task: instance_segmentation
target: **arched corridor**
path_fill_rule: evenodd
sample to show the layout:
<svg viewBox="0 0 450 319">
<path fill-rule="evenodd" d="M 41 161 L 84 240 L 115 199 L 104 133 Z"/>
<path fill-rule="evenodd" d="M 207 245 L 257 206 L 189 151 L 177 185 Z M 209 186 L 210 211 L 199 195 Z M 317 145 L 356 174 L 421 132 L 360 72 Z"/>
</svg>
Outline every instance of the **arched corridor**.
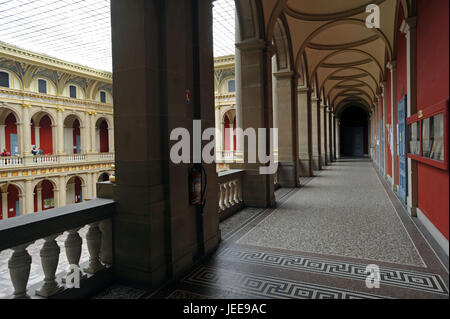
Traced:
<svg viewBox="0 0 450 319">
<path fill-rule="evenodd" d="M 108 122 L 104 119 L 99 119 L 96 124 L 96 148 L 98 152 L 103 153 L 108 153 L 109 151 L 109 133 L 110 129 L 108 125 Z"/>
<path fill-rule="evenodd" d="M 80 125 L 80 121 L 78 117 L 74 115 L 69 115 L 64 121 L 64 149 L 66 154 L 80 154 L 82 151 L 82 145 Z"/>
<path fill-rule="evenodd" d="M 76 176 L 70 178 L 67 182 L 66 189 L 66 202 L 68 205 L 71 204 L 79 203 L 83 201 L 82 186 L 83 182 L 80 177 Z"/>
<path fill-rule="evenodd" d="M 369 138 L 368 133 L 369 121 L 368 123 L 369 116 L 363 107 L 356 106 L 350 106 L 341 113 L 339 120 L 340 140 L 340 153 L 344 156 L 350 156 L 361 157 L 365 155 L 369 155 Z"/>
<path fill-rule="evenodd" d="M 34 189 L 34 195 L 33 199 L 34 201 L 34 212 L 40 212 L 52 209 L 56 207 L 54 191 L 56 187 L 52 181 L 45 179 L 45 180 L 38 182 Z"/>
<path fill-rule="evenodd" d="M 4 219 L 3 220 L 21 215 L 21 206 L 23 205 L 20 200 L 21 194 L 20 189 L 16 186 L 12 184 L 7 185 L 0 188 L 1 193 L 0 204 L 0 220 Z"/>
</svg>

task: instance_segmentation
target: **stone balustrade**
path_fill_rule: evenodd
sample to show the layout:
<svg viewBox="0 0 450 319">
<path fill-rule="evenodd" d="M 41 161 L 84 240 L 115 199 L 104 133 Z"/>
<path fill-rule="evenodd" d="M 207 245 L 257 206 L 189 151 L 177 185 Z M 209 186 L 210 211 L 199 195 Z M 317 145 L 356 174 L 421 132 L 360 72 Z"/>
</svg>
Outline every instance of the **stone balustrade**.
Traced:
<svg viewBox="0 0 450 319">
<path fill-rule="evenodd" d="M 244 207 L 242 192 L 242 182 L 244 171 L 242 170 L 227 170 L 229 171 L 219 172 L 219 209 L 220 219 L 222 220 L 228 217 L 232 214 L 238 211 Z"/>
<path fill-rule="evenodd" d="M 13 252 L 7 264 L 14 292 L 11 298 L 17 299 L 40 298 L 47 298 L 76 295 L 89 294 L 86 290 L 91 286 L 86 282 L 90 280 L 96 280 L 97 285 L 99 279 L 94 279 L 98 275 L 101 279 L 110 278 L 104 274 L 112 271 L 113 256 L 112 243 L 112 214 L 114 210 L 114 201 L 110 199 L 95 199 L 84 203 L 58 208 L 41 213 L 22 216 L 0 222 L 0 252 L 10 248 Z M 30 288 L 28 284 L 31 269 L 32 257 L 26 249 L 39 239 L 44 239 L 40 251 L 41 265 L 44 276 L 43 281 L 36 287 Z M 80 258 L 82 251 L 82 239 L 79 233 L 80 229 L 87 225 L 88 227 L 86 238 L 89 255 L 89 261 L 84 265 L 80 265 Z M 64 270 L 57 268 L 61 252 L 61 248 L 63 248 L 71 268 Z M 59 247 L 56 239 L 67 231 L 67 236 L 63 247 Z"/>
<path fill-rule="evenodd" d="M 38 166 L 54 164 L 78 163 L 87 162 L 99 162 L 114 161 L 114 153 L 90 153 L 86 154 L 73 154 L 65 155 L 67 154 L 57 155 L 45 155 L 27 156 L 23 157 L 19 156 L 5 157 L 0 157 L 0 169 L 5 169 L 18 167 L 25 166 Z"/>
</svg>

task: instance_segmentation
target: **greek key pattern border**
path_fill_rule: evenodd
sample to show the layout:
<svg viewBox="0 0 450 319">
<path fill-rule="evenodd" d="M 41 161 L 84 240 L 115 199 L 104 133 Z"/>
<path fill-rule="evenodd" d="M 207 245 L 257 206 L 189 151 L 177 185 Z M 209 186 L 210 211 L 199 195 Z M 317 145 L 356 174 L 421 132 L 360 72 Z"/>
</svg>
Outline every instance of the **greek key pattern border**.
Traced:
<svg viewBox="0 0 450 319">
<path fill-rule="evenodd" d="M 228 247 L 219 253 L 218 257 L 226 260 L 235 261 L 252 264 L 259 264 L 265 266 L 287 269 L 296 271 L 311 272 L 315 273 L 365 281 L 368 275 L 366 272 L 367 265 L 362 264 L 336 261 L 325 259 L 262 251 L 244 249 L 233 247 Z M 380 285 L 384 284 L 399 287 L 411 289 L 446 295 L 448 295 L 448 289 L 440 275 L 420 272 L 383 267 L 379 267 L 380 271 Z"/>
<path fill-rule="evenodd" d="M 386 297 L 375 295 L 334 288 L 313 284 L 289 280 L 280 279 L 267 276 L 236 272 L 214 267 L 205 266 L 201 266 L 182 281 L 186 283 L 226 290 L 231 293 L 247 295 L 254 298 L 289 299 L 385 299 Z"/>
</svg>

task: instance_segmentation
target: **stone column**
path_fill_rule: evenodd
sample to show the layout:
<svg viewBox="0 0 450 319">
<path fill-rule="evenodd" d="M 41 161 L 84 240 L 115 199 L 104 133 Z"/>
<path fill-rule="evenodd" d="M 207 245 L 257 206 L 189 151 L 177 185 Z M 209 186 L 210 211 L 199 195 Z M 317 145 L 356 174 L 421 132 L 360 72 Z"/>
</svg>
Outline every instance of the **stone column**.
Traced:
<svg viewBox="0 0 450 319">
<path fill-rule="evenodd" d="M 117 204 L 113 223 L 114 269 L 116 279 L 146 286 L 151 289 L 159 286 L 168 279 L 179 276 L 191 267 L 196 260 L 215 249 L 220 239 L 218 204 L 218 180 L 215 163 L 203 163 L 208 179 L 204 210 L 189 205 L 189 174 L 192 163 L 176 163 L 170 158 L 171 150 L 181 139 L 174 130 L 182 127 L 193 137 L 193 119 L 199 119 L 203 128 L 214 127 L 214 84 L 211 78 L 213 71 L 212 14 L 211 1 L 147 0 L 111 0 L 111 10 L 114 101 L 114 128 L 116 132 L 116 161 L 114 197 Z M 190 147 L 190 158 L 200 156 L 197 147 Z M 188 88 L 191 92 L 191 102 L 186 104 L 185 93 Z M 199 142 L 203 147 L 211 141 Z"/>
<path fill-rule="evenodd" d="M 336 147 L 335 152 L 336 150 L 336 157 L 338 160 L 341 156 L 340 133 L 340 119 L 336 117 L 334 118 L 335 124 L 335 139 Z M 370 142 L 370 139 L 369 140 Z"/>
<path fill-rule="evenodd" d="M 27 214 L 33 213 L 34 211 L 34 191 L 32 187 L 32 180 L 25 180 L 25 200 L 26 204 L 25 205 L 25 209 L 24 213 Z"/>
<path fill-rule="evenodd" d="M 313 170 L 321 170 L 320 145 L 320 123 L 319 119 L 320 115 L 320 99 L 316 98 L 312 98 L 312 102 L 311 104 L 312 110 L 311 115 L 312 113 L 311 130 L 312 144 L 312 148 Z"/>
<path fill-rule="evenodd" d="M 416 17 L 409 17 L 403 21 L 400 30 L 406 35 L 407 43 L 407 117 L 409 117 L 417 112 L 417 38 Z M 409 213 L 413 216 L 417 216 L 418 196 L 418 173 L 417 162 L 407 157 L 408 177 L 408 186 L 407 205 Z"/>
<path fill-rule="evenodd" d="M 297 118 L 297 106 L 295 94 L 296 80 L 294 72 L 278 72 L 273 74 L 275 78 L 276 88 L 274 88 L 275 95 L 273 100 L 276 102 L 277 107 L 274 111 L 275 124 L 278 129 L 278 157 L 279 161 L 278 174 L 278 183 L 283 187 L 294 187 L 299 186 L 299 182 L 297 152 L 297 136 L 298 132 L 296 116 Z"/>
<path fill-rule="evenodd" d="M 23 147 L 21 154 L 24 156 L 30 156 L 31 154 L 31 121 L 29 115 L 29 110 L 32 106 L 29 104 L 22 104 L 22 114 L 23 128 L 22 133 L 23 131 L 23 139 L 22 137 L 23 145 L 22 143 Z"/>
<path fill-rule="evenodd" d="M 85 153 L 89 153 L 92 151 L 91 140 L 91 129 L 90 116 L 90 112 L 86 111 L 84 113 L 83 124 L 84 122 L 84 128 L 83 132 L 80 133 L 84 135 L 84 141 L 83 148 Z"/>
<path fill-rule="evenodd" d="M 56 121 L 57 121 L 56 127 L 57 125 L 56 134 L 56 142 L 57 140 L 56 147 L 56 155 L 60 155 L 65 153 L 64 148 L 64 108 L 60 107 L 58 107 L 56 117 L 57 117 Z"/>
<path fill-rule="evenodd" d="M 19 207 L 20 213 L 19 215 L 21 216 L 26 214 L 25 208 L 26 206 L 26 201 L 25 194 L 19 194 Z"/>
<path fill-rule="evenodd" d="M 6 146 L 5 135 L 6 137 L 5 130 L 5 125 L 1 124 L 0 127 L 0 151 L 3 152 L 3 148 L 4 150 Z"/>
<path fill-rule="evenodd" d="M 240 111 L 242 115 L 242 130 L 251 129 L 256 131 L 260 128 L 267 130 L 265 147 L 267 152 L 271 148 L 269 139 L 270 135 L 268 130 L 273 126 L 272 96 L 272 88 L 271 59 L 273 51 L 272 47 L 262 40 L 252 40 L 235 44 L 240 51 L 240 60 L 235 63 L 241 63 L 242 88 L 241 92 L 242 103 Z M 257 163 L 249 163 L 249 150 L 251 145 L 247 142 L 244 148 L 244 162 L 237 167 L 247 170 L 243 180 L 243 187 L 244 201 L 247 205 L 255 207 L 269 207 L 275 204 L 273 175 L 268 175 L 260 174 L 260 167 L 266 165 L 259 163 L 258 156 L 256 159 Z M 258 154 L 258 145 L 255 145 L 256 150 L 256 154 Z M 243 136 L 241 138 L 243 142 Z"/>
<path fill-rule="evenodd" d="M 327 136 L 326 135 L 327 141 L 327 155 L 328 163 L 331 163 L 332 161 L 332 138 L 331 119 L 331 108 L 332 107 L 328 106 L 325 113 L 326 117 Z"/>
<path fill-rule="evenodd" d="M 297 126 L 298 134 L 298 141 L 299 149 L 298 154 L 299 160 L 299 175 L 304 177 L 313 176 L 314 165 L 313 156 L 313 130 L 312 111 L 311 88 L 297 88 L 298 110 L 298 122 Z"/>
<path fill-rule="evenodd" d="M 113 127 L 108 127 L 108 139 L 109 149 L 109 153 L 114 153 L 114 131 Z"/>
<path fill-rule="evenodd" d="M 7 199 L 8 192 L 6 191 L 2 192 L 1 191 L 2 203 L 2 219 L 4 220 L 8 219 L 8 197 Z"/>
<path fill-rule="evenodd" d="M 95 153 L 99 152 L 99 150 L 97 146 L 97 138 L 96 140 L 97 130 L 95 121 L 95 117 L 96 113 L 94 112 L 90 112 L 89 121 L 90 119 L 90 137 L 89 135 L 91 142 L 90 141 L 91 147 L 91 152 L 95 152 Z"/>
<path fill-rule="evenodd" d="M 328 165 L 327 156 L 326 135 L 327 134 L 326 127 L 325 122 L 326 124 L 325 117 L 326 110 L 326 105 L 322 104 L 320 106 L 320 133 L 321 153 L 321 162 L 323 166 L 327 166 Z"/>
<path fill-rule="evenodd" d="M 396 61 L 391 61 L 386 65 L 390 69 L 391 83 L 391 116 L 393 135 L 393 142 L 392 149 L 393 147 L 392 164 L 392 177 L 393 183 L 392 187 L 395 193 L 397 190 L 398 180 L 396 168 L 397 156 L 398 156 L 397 151 L 397 119 L 398 115 L 397 108 L 397 80 Z"/>
<path fill-rule="evenodd" d="M 67 205 L 67 198 L 66 200 L 67 194 L 67 186 L 65 180 L 65 176 L 59 176 L 58 179 L 59 198 L 59 203 L 62 207 L 63 206 Z"/>
<path fill-rule="evenodd" d="M 42 188 L 40 187 L 36 187 L 37 204 L 37 208 L 38 212 L 41 212 L 43 208 L 42 203 Z"/>
</svg>

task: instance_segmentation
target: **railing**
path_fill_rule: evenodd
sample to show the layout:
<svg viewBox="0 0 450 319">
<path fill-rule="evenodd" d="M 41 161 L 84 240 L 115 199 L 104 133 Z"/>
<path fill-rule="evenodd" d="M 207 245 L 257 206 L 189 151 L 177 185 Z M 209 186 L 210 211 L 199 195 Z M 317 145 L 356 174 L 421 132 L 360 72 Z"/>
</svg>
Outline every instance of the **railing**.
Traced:
<svg viewBox="0 0 450 319">
<path fill-rule="evenodd" d="M 54 155 L 37 155 L 33 156 L 33 163 L 38 164 L 57 163 L 58 161 L 58 156 Z"/>
<path fill-rule="evenodd" d="M 23 165 L 23 158 L 21 157 L 14 156 L 12 157 L 0 157 L 0 167 L 8 167 L 19 166 Z"/>
<path fill-rule="evenodd" d="M 91 201 L 49 210 L 44 213 L 37 213 L 18 217 L 0 222 L 0 252 L 9 249 L 13 250 L 8 262 L 10 278 L 14 291 L 12 298 L 16 299 L 33 298 L 47 298 L 63 296 L 67 296 L 71 293 L 80 296 L 82 289 L 73 289 L 73 278 L 80 278 L 81 282 L 80 287 L 89 287 L 89 285 L 82 285 L 83 281 L 95 280 L 95 278 L 105 278 L 105 272 L 110 272 L 113 261 L 112 242 L 112 217 L 115 203 L 110 199 L 96 199 Z M 44 276 L 43 282 L 37 287 L 29 287 L 29 280 L 32 261 L 32 257 L 27 250 L 32 244 L 43 239 L 43 243 L 40 251 L 41 265 Z M 61 250 L 56 239 L 67 231 L 67 236 L 64 242 L 65 253 L 70 267 L 67 271 L 58 273 L 58 264 Z M 84 266 L 80 265 L 80 258 L 82 251 L 82 239 L 78 231 L 84 226 L 88 227 L 86 237 L 89 260 Z"/>
<path fill-rule="evenodd" d="M 0 168 L 6 168 L 23 166 L 27 166 L 55 164 L 75 163 L 82 162 L 96 162 L 113 161 L 115 154 L 113 153 L 89 153 L 87 154 L 74 154 L 66 155 L 68 154 L 56 155 L 31 155 L 23 157 L 21 156 L 4 157 L 0 157 Z"/>
<path fill-rule="evenodd" d="M 228 170 L 230 171 L 220 172 L 219 175 L 219 209 L 220 219 L 222 220 L 228 217 L 232 214 L 243 208 L 244 205 L 242 193 L 242 183 L 244 171 L 242 170 Z"/>
</svg>

